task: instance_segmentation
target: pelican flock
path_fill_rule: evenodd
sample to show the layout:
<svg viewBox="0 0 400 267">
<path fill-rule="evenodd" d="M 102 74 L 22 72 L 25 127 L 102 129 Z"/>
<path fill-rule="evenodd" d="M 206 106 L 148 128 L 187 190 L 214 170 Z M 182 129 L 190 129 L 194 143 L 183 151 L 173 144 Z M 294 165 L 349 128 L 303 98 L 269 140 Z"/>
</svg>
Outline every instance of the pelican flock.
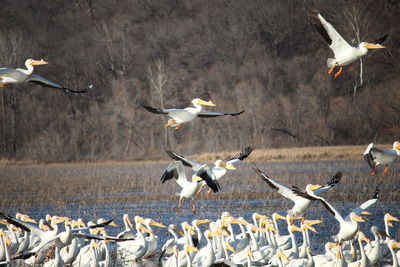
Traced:
<svg viewBox="0 0 400 267">
<path fill-rule="evenodd" d="M 228 211 L 213 215 L 215 220 L 208 218 L 195 218 L 190 222 L 183 220 L 167 226 L 153 218 L 144 218 L 136 213 L 132 222 L 127 212 L 122 217 L 123 229 L 110 229 L 111 226 L 118 227 L 112 220 L 96 219 L 85 222 L 81 218 L 74 219 L 62 216 L 48 216 L 34 219 L 25 214 L 17 213 L 14 217 L 0 211 L 0 266 L 34 265 L 51 266 L 132 266 L 141 263 L 143 267 L 150 263 L 146 259 L 154 258 L 160 266 L 316 266 L 366 266 L 381 265 L 391 258 L 392 266 L 398 266 L 400 244 L 390 232 L 394 222 L 400 222 L 398 218 L 388 213 L 383 216 L 384 232 L 375 225 L 370 227 L 374 240 L 370 241 L 362 231 L 360 225 L 375 215 L 370 212 L 382 192 L 378 186 L 372 196 L 348 194 L 353 201 L 365 200 L 362 204 L 351 210 L 344 206 L 332 205 L 329 194 L 335 199 L 339 194 L 346 194 L 342 184 L 339 190 L 332 189 L 341 181 L 342 172 L 338 172 L 322 185 L 314 184 L 311 176 L 305 189 L 296 186 L 286 187 L 253 165 L 254 177 L 258 176 L 271 188 L 294 203 L 293 207 L 285 213 L 272 207 L 247 207 L 254 210 L 250 221 L 241 216 L 234 216 Z M 179 200 L 177 212 L 181 212 L 184 199 L 191 199 L 191 210 L 194 215 L 196 211 L 195 199 L 206 185 L 208 189 L 207 195 L 223 191 L 222 178 L 228 176 L 239 165 L 246 170 L 246 163 L 241 163 L 252 155 L 253 146 L 248 146 L 233 156 L 216 160 L 211 167 L 170 150 L 165 151 L 174 162 L 166 166 L 161 176 L 161 184 L 174 179 L 181 189 L 176 195 Z M 311 22 L 333 51 L 334 57 L 327 60 L 330 75 L 339 66 L 334 78 L 339 77 L 345 67 L 366 55 L 369 49 L 382 49 L 388 34 L 373 42 L 362 42 L 353 48 L 319 12 L 313 11 L 311 17 Z M 180 129 L 183 124 L 201 118 L 228 116 L 236 117 L 244 112 L 226 113 L 203 110 L 203 106 L 216 106 L 213 102 L 195 98 L 191 102 L 195 107 L 163 109 L 142 105 L 145 110 L 155 114 L 164 114 L 170 118 L 165 126 Z M 30 82 L 74 93 L 85 93 L 86 90 L 78 91 L 67 88 L 33 73 L 34 66 L 49 64 L 43 60 L 28 59 L 25 63 L 26 69 L 0 68 L 0 87 Z M 392 149 L 379 149 L 371 143 L 364 152 L 364 158 L 375 176 L 378 165 L 385 165 L 383 173 L 388 174 L 388 165 L 393 163 L 400 155 L 400 143 L 395 141 Z M 319 234 L 317 229 L 324 224 L 323 213 L 308 212 L 313 202 L 321 205 L 339 224 L 326 226 L 325 232 L 335 234 L 328 242 L 321 244 L 312 237 Z M 224 183 L 236 184 L 235 178 L 224 178 Z M 266 186 L 256 178 L 259 187 Z M 161 237 L 167 234 L 172 237 L 167 240 Z M 223 208 L 221 203 L 217 208 Z"/>
</svg>

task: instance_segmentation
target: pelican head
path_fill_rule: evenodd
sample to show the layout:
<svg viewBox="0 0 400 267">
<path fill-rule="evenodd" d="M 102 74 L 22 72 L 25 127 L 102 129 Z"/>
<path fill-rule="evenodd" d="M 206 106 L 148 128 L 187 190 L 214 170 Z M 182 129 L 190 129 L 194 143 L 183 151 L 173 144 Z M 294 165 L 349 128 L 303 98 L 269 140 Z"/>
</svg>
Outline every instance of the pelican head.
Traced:
<svg viewBox="0 0 400 267">
<path fill-rule="evenodd" d="M 196 106 L 197 105 L 215 106 L 217 106 L 213 103 L 211 102 L 213 101 L 205 101 L 199 98 L 196 98 L 192 100 L 191 103 Z"/>
<path fill-rule="evenodd" d="M 396 141 L 395 141 L 393 145 L 393 149 L 398 150 L 400 150 L 400 142 Z"/>
<path fill-rule="evenodd" d="M 237 168 L 232 164 L 228 162 L 226 162 L 222 160 L 218 160 L 216 161 L 215 161 L 214 165 L 217 166 L 225 168 L 225 169 L 234 170 Z"/>
<path fill-rule="evenodd" d="M 311 192 L 318 189 L 322 187 L 323 186 L 319 185 L 308 184 L 306 187 L 306 191 Z"/>
<path fill-rule="evenodd" d="M 384 221 L 387 222 L 388 226 L 392 227 L 394 225 L 390 222 L 393 221 L 399 222 L 400 220 L 397 218 L 393 216 L 388 213 L 386 213 L 384 217 Z"/>
<path fill-rule="evenodd" d="M 355 222 L 365 222 L 365 221 L 364 219 L 353 212 L 351 212 L 350 215 L 350 219 Z"/>
<path fill-rule="evenodd" d="M 385 48 L 387 47 L 380 45 L 382 44 L 376 44 L 365 42 L 361 42 L 359 45 L 360 48 L 373 49 L 380 49 Z"/>
<path fill-rule="evenodd" d="M 400 243 L 395 241 L 396 240 L 391 240 L 393 239 L 389 240 L 388 245 L 391 249 L 400 248 Z"/>
<path fill-rule="evenodd" d="M 25 63 L 26 66 L 30 65 L 28 66 L 44 65 L 49 63 L 47 62 L 42 59 L 41 60 L 27 59 Z"/>
</svg>

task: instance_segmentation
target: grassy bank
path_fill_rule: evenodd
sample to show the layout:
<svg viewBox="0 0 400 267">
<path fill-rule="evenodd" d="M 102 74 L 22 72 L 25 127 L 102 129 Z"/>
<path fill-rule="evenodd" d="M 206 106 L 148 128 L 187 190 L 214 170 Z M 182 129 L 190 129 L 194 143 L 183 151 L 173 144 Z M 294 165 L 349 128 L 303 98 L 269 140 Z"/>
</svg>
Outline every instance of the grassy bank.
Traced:
<svg viewBox="0 0 400 267">
<path fill-rule="evenodd" d="M 326 161 L 349 160 L 360 160 L 366 147 L 365 145 L 359 145 L 357 146 L 334 146 L 312 147 L 279 148 L 275 149 L 255 149 L 248 160 L 258 162 L 282 162 L 305 161 Z M 207 153 L 190 155 L 186 155 L 191 158 L 205 163 L 214 161 L 218 159 L 224 159 L 232 156 L 239 152 L 239 150 L 235 151 L 226 151 L 215 153 Z M 171 162 L 166 154 L 162 159 L 152 159 L 136 161 L 120 161 L 84 162 L 74 162 L 74 164 L 107 164 L 113 165 L 118 164 L 141 164 Z M 30 166 L 46 164 L 57 165 L 65 163 L 49 163 L 37 161 L 19 161 L 3 159 L 0 162 L 0 166 L 7 166 L 30 165 Z M 392 146 L 387 144 L 385 145 L 378 145 L 379 147 L 388 148 Z M 177 152 L 184 154 L 181 150 Z"/>
</svg>

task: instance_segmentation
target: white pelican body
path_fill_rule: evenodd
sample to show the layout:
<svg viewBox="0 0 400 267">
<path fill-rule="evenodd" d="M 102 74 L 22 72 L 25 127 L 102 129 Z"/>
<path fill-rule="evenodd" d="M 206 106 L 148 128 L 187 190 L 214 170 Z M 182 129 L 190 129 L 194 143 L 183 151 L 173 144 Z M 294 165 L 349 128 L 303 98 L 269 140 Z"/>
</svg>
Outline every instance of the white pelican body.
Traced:
<svg viewBox="0 0 400 267">
<path fill-rule="evenodd" d="M 193 260 L 195 266 L 199 266 L 208 267 L 212 265 L 215 262 L 216 258 L 213 246 L 211 242 L 210 237 L 215 235 L 210 230 L 206 230 L 204 234 L 205 238 L 206 238 L 207 242 L 206 246 L 200 249 L 198 253 L 195 256 Z"/>
<path fill-rule="evenodd" d="M 388 174 L 388 164 L 390 164 L 394 162 L 399 156 L 400 158 L 400 144 L 397 140 L 393 145 L 393 149 L 381 149 L 376 147 L 375 148 L 373 143 L 369 144 L 367 148 L 364 153 L 364 158 L 372 170 L 371 175 L 375 175 L 375 169 L 380 165 L 385 165 L 384 174 Z"/>
<path fill-rule="evenodd" d="M 213 112 L 202 110 L 202 105 L 215 106 L 215 104 L 210 101 L 205 101 L 199 98 L 196 98 L 191 101 L 195 108 L 191 107 L 183 109 L 160 109 L 151 107 L 146 105 L 142 105 L 146 110 L 152 113 L 159 114 L 167 114 L 171 118 L 166 125 L 168 127 L 175 127 L 175 129 L 179 129 L 182 124 L 193 120 L 197 117 L 201 117 L 205 118 L 221 116 L 235 116 L 239 115 L 245 111 L 237 113 L 225 113 Z"/>
<path fill-rule="evenodd" d="M 194 214 L 195 210 L 194 197 L 198 190 L 200 181 L 205 181 L 208 186 L 215 192 L 218 192 L 220 188 L 214 177 L 214 175 L 208 166 L 204 164 L 200 164 L 194 161 L 184 158 L 183 156 L 171 151 L 166 151 L 171 158 L 180 160 L 169 165 L 164 172 L 163 176 L 161 178 L 162 183 L 164 183 L 168 180 L 175 178 L 177 183 L 182 189 L 178 196 L 180 196 L 178 208 L 179 210 L 182 204 L 183 198 L 192 199 L 192 211 Z M 183 165 L 189 166 L 196 172 L 192 176 L 192 180 L 190 181 L 187 180 Z M 183 157 L 185 161 L 180 161 Z M 187 163 L 191 161 L 191 165 Z"/>
<path fill-rule="evenodd" d="M 387 37 L 387 35 L 371 43 L 365 42 L 361 42 L 358 46 L 354 47 L 350 46 L 329 22 L 328 22 L 316 11 L 311 15 L 312 22 L 316 29 L 319 33 L 325 40 L 334 53 L 335 59 L 328 58 L 327 65 L 330 69 L 328 73 L 331 74 L 333 70 L 336 66 L 340 66 L 340 70 L 335 74 L 335 78 L 339 77 L 342 71 L 342 66 L 345 66 L 357 60 L 368 53 L 368 49 L 375 49 L 386 48 L 380 44 L 383 43 Z"/>
<path fill-rule="evenodd" d="M 278 183 L 269 177 L 255 166 L 253 168 L 257 173 L 268 185 L 279 193 L 283 196 L 293 201 L 294 205 L 292 209 L 288 211 L 288 214 L 292 216 L 299 216 L 303 215 L 306 210 L 308 209 L 311 204 L 312 200 L 299 196 L 295 192 L 295 190 L 300 190 L 296 187 L 293 187 L 293 189 L 290 189 Z M 317 185 L 312 185 L 310 184 L 306 186 L 306 192 L 311 195 L 317 195 L 327 190 L 335 185 L 340 181 L 342 174 L 341 172 L 337 172 L 331 179 L 328 183 L 323 186 Z"/>
<path fill-rule="evenodd" d="M 17 68 L 18 69 L 4 68 L 0 68 L 0 87 L 4 87 L 13 84 L 18 84 L 26 82 L 30 82 L 37 83 L 43 86 L 50 87 L 67 91 L 74 93 L 86 93 L 86 90 L 78 91 L 73 90 L 62 86 L 46 79 L 38 75 L 33 74 L 34 66 L 37 65 L 43 65 L 49 63 L 43 60 L 43 59 L 39 61 L 31 59 L 27 59 L 25 63 L 27 69 L 23 69 Z"/>
</svg>

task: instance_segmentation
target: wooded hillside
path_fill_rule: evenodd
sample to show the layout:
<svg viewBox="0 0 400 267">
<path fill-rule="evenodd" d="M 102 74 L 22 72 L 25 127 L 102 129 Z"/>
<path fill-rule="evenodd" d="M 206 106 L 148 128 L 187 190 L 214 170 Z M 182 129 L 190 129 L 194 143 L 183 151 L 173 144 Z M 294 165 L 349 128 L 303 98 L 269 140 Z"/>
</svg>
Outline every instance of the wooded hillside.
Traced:
<svg viewBox="0 0 400 267">
<path fill-rule="evenodd" d="M 165 157 L 164 150 L 168 147 L 185 154 L 226 150 L 239 150 L 250 144 L 258 148 L 327 145 L 366 144 L 372 142 L 391 143 L 400 137 L 400 77 L 399 73 L 400 33 L 400 0 L 367 1 L 291 0 L 278 1 L 256 0 L 166 0 L 159 1 L 141 0 L 3 0 L 0 11 L 0 67 L 22 68 L 27 58 L 44 59 L 51 64 L 35 67 L 35 73 L 73 89 L 89 89 L 86 95 L 73 95 L 57 90 L 29 84 L 0 88 L 0 157 L 8 159 L 56 161 L 105 160 L 127 160 Z M 388 33 L 389 37 L 385 43 L 388 49 L 372 52 L 363 58 L 361 74 L 359 62 L 345 68 L 341 77 L 335 79 L 327 74 L 326 58 L 334 56 L 321 36 L 315 31 L 308 16 L 310 9 L 316 9 L 354 46 L 360 41 L 373 41 Z M 236 112 L 244 109 L 245 113 L 237 117 L 202 119 L 183 125 L 181 130 L 165 129 L 166 117 L 149 113 L 141 107 L 142 103 L 157 107 L 167 108 L 188 106 L 195 97 L 213 101 L 218 106 L 206 108 L 213 111 Z"/>
</svg>

